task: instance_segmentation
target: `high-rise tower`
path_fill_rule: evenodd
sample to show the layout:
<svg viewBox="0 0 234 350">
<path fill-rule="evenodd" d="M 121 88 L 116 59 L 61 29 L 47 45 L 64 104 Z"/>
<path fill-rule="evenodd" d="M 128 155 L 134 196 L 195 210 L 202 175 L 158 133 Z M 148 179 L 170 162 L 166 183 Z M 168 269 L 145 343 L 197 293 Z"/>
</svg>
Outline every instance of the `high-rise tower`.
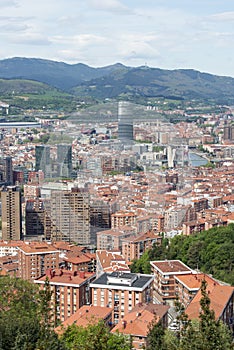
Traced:
<svg viewBox="0 0 234 350">
<path fill-rule="evenodd" d="M 42 145 L 37 145 L 35 149 L 35 155 L 36 159 L 35 170 L 37 171 L 42 170 L 44 173 L 45 177 L 51 177 L 51 169 L 50 150 L 50 146 Z"/>
<path fill-rule="evenodd" d="M 133 124 L 132 109 L 132 104 L 126 101 L 120 101 L 118 105 L 118 138 L 120 142 L 124 144 L 129 145 L 133 143 Z"/>
<path fill-rule="evenodd" d="M 58 172 L 58 176 L 67 178 L 71 177 L 72 167 L 72 146 L 70 145 L 64 144 L 60 144 L 58 145 L 57 146 L 57 154 Z"/>
<path fill-rule="evenodd" d="M 19 187 L 15 186 L 8 186 L 1 191 L 2 209 L 2 240 L 20 240 L 22 237 L 22 221 L 21 198 L 21 192 Z"/>
<path fill-rule="evenodd" d="M 65 241 L 74 242 L 83 245 L 90 245 L 90 202 L 89 195 L 88 191 L 82 189 L 74 188 L 70 191 L 53 191 L 51 194 L 51 211 L 52 233 L 52 237 L 55 239 L 61 239 Z"/>
</svg>

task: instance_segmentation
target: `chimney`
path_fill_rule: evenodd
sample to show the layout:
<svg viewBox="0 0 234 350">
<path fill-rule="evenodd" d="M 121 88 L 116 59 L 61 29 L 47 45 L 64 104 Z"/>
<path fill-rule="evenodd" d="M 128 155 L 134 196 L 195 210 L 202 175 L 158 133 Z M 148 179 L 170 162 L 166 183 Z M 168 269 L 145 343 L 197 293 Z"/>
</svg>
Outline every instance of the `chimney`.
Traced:
<svg viewBox="0 0 234 350">
<path fill-rule="evenodd" d="M 79 274 L 80 278 L 84 279 L 85 277 L 85 272 L 84 271 L 80 271 Z"/>
<path fill-rule="evenodd" d="M 125 329 L 126 327 L 127 322 L 124 320 L 122 322 L 122 328 Z"/>
<path fill-rule="evenodd" d="M 46 272 L 46 276 L 48 277 L 52 277 L 52 269 L 47 269 Z"/>
</svg>

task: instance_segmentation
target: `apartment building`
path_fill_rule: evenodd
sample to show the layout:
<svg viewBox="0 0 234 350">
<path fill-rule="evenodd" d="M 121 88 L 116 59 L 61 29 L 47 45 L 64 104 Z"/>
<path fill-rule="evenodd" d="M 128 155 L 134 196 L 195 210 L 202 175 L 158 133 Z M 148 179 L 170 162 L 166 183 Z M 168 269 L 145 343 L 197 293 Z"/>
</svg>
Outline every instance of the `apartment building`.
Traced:
<svg viewBox="0 0 234 350">
<path fill-rule="evenodd" d="M 97 249 L 104 250 L 121 250 L 122 244 L 123 239 L 135 235 L 135 234 L 136 229 L 130 226 L 123 226 L 112 229 L 98 232 L 97 235 Z"/>
<path fill-rule="evenodd" d="M 112 272 L 117 271 L 126 272 L 130 273 L 130 269 L 126 262 L 124 258 L 121 254 L 120 251 L 115 251 L 97 250 L 96 253 L 96 276 L 98 277 L 105 272 Z"/>
<path fill-rule="evenodd" d="M 217 283 L 212 283 L 207 285 L 206 291 L 210 300 L 210 308 L 214 311 L 216 320 L 220 320 L 229 327 L 233 334 L 234 328 L 233 320 L 234 316 L 234 287 L 225 285 L 220 285 Z M 201 291 L 200 289 L 185 310 L 186 314 L 188 315 L 189 319 L 199 319 L 200 307 Z"/>
<path fill-rule="evenodd" d="M 146 347 L 147 343 L 147 337 L 149 330 L 149 325 L 153 322 L 159 323 L 167 329 L 168 323 L 168 314 L 169 306 L 160 304 L 146 304 L 138 303 L 130 312 L 125 315 L 121 322 L 120 322 L 112 329 L 112 333 L 118 332 L 130 337 L 132 341 L 132 349 L 141 349 Z"/>
<path fill-rule="evenodd" d="M 22 240 L 22 219 L 21 196 L 21 192 L 19 187 L 15 186 L 9 186 L 4 188 L 1 192 L 2 212 L 2 240 Z"/>
<path fill-rule="evenodd" d="M 104 273 L 94 281 L 90 285 L 91 290 L 92 294 L 92 301 L 94 306 L 108 306 L 114 309 L 114 324 L 117 324 L 121 318 L 123 318 L 134 307 L 139 303 L 149 303 L 152 298 L 152 288 L 154 276 L 150 275 L 139 274 L 120 272 L 113 272 L 111 273 Z"/>
<path fill-rule="evenodd" d="M 96 268 L 96 253 L 82 252 L 79 247 L 74 246 L 76 247 L 71 248 L 71 251 L 67 252 L 63 259 L 64 264 L 65 268 L 71 271 L 78 271 L 95 272 Z"/>
<path fill-rule="evenodd" d="M 84 189 L 72 188 L 71 191 L 52 191 L 51 196 L 51 211 L 52 231 L 52 235 L 54 240 L 64 240 L 70 242 L 75 242 L 81 245 L 89 245 L 91 237 L 90 236 L 90 214 L 89 195 L 88 191 Z"/>
<path fill-rule="evenodd" d="M 120 211 L 113 213 L 111 216 L 111 227 L 114 228 L 122 226 L 128 225 L 132 226 L 136 224 L 136 215 L 134 212 L 128 211 Z"/>
<path fill-rule="evenodd" d="M 18 254 L 18 247 L 24 244 L 23 241 L 0 241 L 0 257 L 7 256 L 13 256 Z"/>
<path fill-rule="evenodd" d="M 125 259 L 129 262 L 135 259 L 139 259 L 144 252 L 148 249 L 152 248 L 154 244 L 159 245 L 161 245 L 162 240 L 162 236 L 157 235 L 156 233 L 152 231 L 148 231 L 142 235 L 139 235 L 136 237 L 123 238 L 122 241 L 122 253 Z"/>
<path fill-rule="evenodd" d="M 163 261 L 152 261 L 150 262 L 153 274 L 154 274 L 154 282 L 153 289 L 154 287 L 153 296 L 153 303 L 159 303 L 164 302 L 169 305 L 173 306 L 175 300 L 177 296 L 176 293 L 176 288 L 175 275 L 179 275 L 190 274 L 193 272 L 190 268 L 180 261 L 178 260 L 165 260 Z"/>
<path fill-rule="evenodd" d="M 67 321 L 62 322 L 62 325 L 55 328 L 55 332 L 58 334 L 62 334 L 67 327 L 72 325 L 74 324 L 79 327 L 80 326 L 85 327 L 90 325 L 91 324 L 97 323 L 101 320 L 102 321 L 104 321 L 106 327 L 110 327 L 112 323 L 112 317 L 113 309 L 112 309 L 108 307 L 102 307 L 90 305 L 84 305 L 77 311 L 66 320 Z"/>
<path fill-rule="evenodd" d="M 64 269 L 47 269 L 45 275 L 35 280 L 34 279 L 34 283 L 39 284 L 41 289 L 43 289 L 45 285 L 46 280 L 50 281 L 49 282 L 50 288 L 52 292 L 51 305 L 50 305 L 53 311 L 54 309 L 55 321 L 61 320 L 62 322 L 66 320 L 84 305 L 91 304 L 91 297 L 89 285 L 95 279 L 95 275 L 96 274 L 82 271 L 68 271 Z"/>
<path fill-rule="evenodd" d="M 176 275 L 175 276 L 175 282 L 176 284 L 175 289 L 178 300 L 183 306 L 187 307 L 191 301 L 200 289 L 202 281 L 204 280 L 206 281 L 208 286 L 215 284 L 219 284 L 218 282 L 211 277 L 206 274 L 202 273 L 192 273 L 194 274 Z"/>
<path fill-rule="evenodd" d="M 33 281 L 38 278 L 45 274 L 46 270 L 51 268 L 55 269 L 59 267 L 59 251 L 52 246 L 52 245 L 45 242 L 27 242 L 20 246 L 18 250 L 19 264 L 19 277 L 26 280 Z"/>
</svg>

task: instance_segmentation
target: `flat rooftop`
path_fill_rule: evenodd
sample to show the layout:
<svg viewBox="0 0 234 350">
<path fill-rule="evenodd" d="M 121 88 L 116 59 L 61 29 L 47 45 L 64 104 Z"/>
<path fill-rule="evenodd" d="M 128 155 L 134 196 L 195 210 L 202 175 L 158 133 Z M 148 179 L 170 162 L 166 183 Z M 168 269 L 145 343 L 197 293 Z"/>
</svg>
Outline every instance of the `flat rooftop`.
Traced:
<svg viewBox="0 0 234 350">
<path fill-rule="evenodd" d="M 90 286 L 94 288 L 97 287 L 102 286 L 102 288 L 114 288 L 112 289 L 124 288 L 129 289 L 127 288 L 134 289 L 143 289 L 145 288 L 153 281 L 154 277 L 153 275 L 136 274 L 132 273 L 120 272 L 114 272 L 110 273 L 104 273 L 98 278 L 94 281 L 92 282 Z"/>
</svg>

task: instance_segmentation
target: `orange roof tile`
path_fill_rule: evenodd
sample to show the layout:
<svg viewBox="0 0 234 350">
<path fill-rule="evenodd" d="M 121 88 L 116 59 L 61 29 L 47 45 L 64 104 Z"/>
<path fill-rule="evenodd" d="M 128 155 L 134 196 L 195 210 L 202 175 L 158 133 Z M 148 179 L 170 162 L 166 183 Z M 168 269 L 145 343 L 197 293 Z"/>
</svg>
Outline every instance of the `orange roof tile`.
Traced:
<svg viewBox="0 0 234 350">
<path fill-rule="evenodd" d="M 224 310 L 228 302 L 232 296 L 234 292 L 234 287 L 228 286 L 224 286 L 216 284 L 212 284 L 214 285 L 208 285 L 207 288 L 207 292 L 211 302 L 210 305 L 210 309 L 214 310 L 216 320 L 217 320 L 221 317 Z M 199 317 L 199 313 L 201 309 L 200 304 L 200 300 L 202 296 L 200 289 L 188 306 L 185 311 L 191 320 L 192 319 L 196 319 Z"/>
<path fill-rule="evenodd" d="M 169 306 L 164 305 L 160 304 L 145 304 L 141 305 L 138 304 L 132 311 L 125 315 L 123 319 L 112 329 L 112 332 L 116 332 L 118 331 L 124 334 L 139 336 L 146 337 L 148 332 L 148 325 L 156 318 L 157 322 L 168 312 Z"/>
</svg>

